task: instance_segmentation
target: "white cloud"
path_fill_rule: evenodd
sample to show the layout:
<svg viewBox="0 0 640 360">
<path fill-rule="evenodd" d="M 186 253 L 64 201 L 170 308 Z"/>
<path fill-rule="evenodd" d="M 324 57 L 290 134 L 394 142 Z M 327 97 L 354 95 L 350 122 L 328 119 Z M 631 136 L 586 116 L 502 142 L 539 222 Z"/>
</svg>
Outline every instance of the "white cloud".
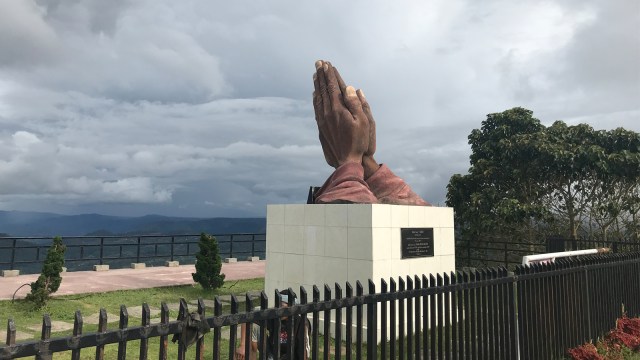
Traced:
<svg viewBox="0 0 640 360">
<path fill-rule="evenodd" d="M 164 0 L 128 1 L 22 1 L 0 0 L 0 197 L 1 209 L 144 214 L 149 212 L 201 216 L 238 214 L 264 215 L 266 203 L 305 202 L 308 186 L 322 184 L 331 171 L 321 153 L 311 103 L 313 61 L 323 57 L 333 61 L 348 82 L 365 89 L 378 123 L 378 160 L 387 164 L 429 202 L 443 203 L 449 177 L 468 168 L 467 136 L 488 114 L 517 106 L 527 107 L 546 124 L 561 118 L 570 123 L 587 122 L 598 128 L 626 127 L 637 131 L 640 111 L 640 4 L 626 1 L 599 2 L 475 1 L 338 2 L 330 1 L 316 7 L 290 0 L 264 2 L 242 1 L 221 4 L 198 0 L 179 2 Z"/>
</svg>

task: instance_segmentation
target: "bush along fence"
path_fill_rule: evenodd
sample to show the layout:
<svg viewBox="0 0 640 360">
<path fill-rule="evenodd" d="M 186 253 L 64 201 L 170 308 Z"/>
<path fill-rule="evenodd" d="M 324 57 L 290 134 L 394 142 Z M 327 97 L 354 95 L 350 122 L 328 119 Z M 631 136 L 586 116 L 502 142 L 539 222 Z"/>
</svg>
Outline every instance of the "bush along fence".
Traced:
<svg viewBox="0 0 640 360">
<path fill-rule="evenodd" d="M 140 326 L 129 326 L 126 307 L 121 307 L 119 329 L 107 329 L 106 313 L 101 311 L 98 333 L 82 334 L 82 316 L 78 311 L 72 337 L 51 338 L 51 319 L 44 315 L 41 340 L 15 343 L 15 324 L 9 319 L 6 346 L 0 348 L 0 359 L 12 359 L 32 355 L 39 359 L 51 359 L 54 352 L 71 351 L 73 359 L 79 359 L 81 351 L 95 353 L 95 359 L 104 359 L 104 345 L 118 344 L 117 359 L 125 359 L 128 342 L 139 340 L 139 359 L 147 359 L 148 339 L 160 337 L 160 359 L 167 359 L 168 335 L 177 335 L 177 359 L 186 359 L 186 346 L 195 341 L 195 359 L 202 359 L 205 348 L 211 346 L 213 359 L 231 359 L 239 342 L 237 337 L 238 325 L 253 323 L 260 325 L 259 338 L 264 339 L 268 320 L 303 314 L 309 318 L 312 325 L 309 359 L 380 359 L 543 359 L 562 358 L 568 349 L 600 336 L 613 327 L 623 308 L 629 317 L 640 315 L 640 253 L 606 254 L 559 260 L 552 264 L 517 267 L 515 273 L 510 273 L 503 267 L 457 272 L 449 274 L 381 280 L 379 292 L 374 282 L 369 279 L 367 295 L 359 281 L 354 290 L 348 282 L 344 293 L 339 283 L 332 288 L 324 284 L 322 300 L 320 289 L 314 286 L 310 302 L 305 288 L 300 288 L 300 303 L 280 308 L 280 295 L 276 292 L 274 299 L 275 308 L 268 308 L 268 296 L 263 292 L 259 299 L 260 310 L 255 310 L 252 299 L 246 295 L 245 310 L 241 312 L 238 300 L 232 296 L 230 313 L 223 314 L 221 300 L 215 297 L 212 316 L 206 316 L 204 302 L 200 299 L 197 311 L 190 314 L 186 303 L 182 300 L 177 321 L 169 321 L 167 305 L 163 304 L 160 323 L 150 323 L 148 306 L 144 305 L 144 315 Z M 265 359 L 266 342 L 259 341 L 259 359 Z M 224 328 L 231 329 L 228 341 L 220 339 Z M 333 340 L 319 335 L 321 316 L 323 334 L 332 334 Z M 210 328 L 214 336 L 199 337 Z M 293 335 L 293 325 L 286 329 L 290 340 Z M 245 337 L 250 338 L 250 327 L 246 326 Z M 249 353 L 250 342 L 246 341 L 245 352 Z M 335 324 L 345 324 L 347 331 Z"/>
<path fill-rule="evenodd" d="M 185 264 L 193 264 L 195 260 L 200 234 L 192 235 L 175 235 L 108 236 L 84 236 L 62 237 L 63 243 L 66 247 L 65 264 L 69 271 L 91 270 L 94 265 L 108 264 L 112 268 L 120 268 L 129 267 L 131 263 L 145 263 L 151 266 L 164 265 L 165 261 L 178 261 Z M 52 241 L 52 237 L 1 237 L 0 242 L 0 270 L 20 270 L 21 274 L 36 273 L 40 271 L 43 260 Z M 259 257 L 264 259 L 266 246 L 266 235 L 262 233 L 240 233 L 236 234 L 217 234 L 213 235 L 218 241 L 221 258 L 234 258 Z"/>
</svg>

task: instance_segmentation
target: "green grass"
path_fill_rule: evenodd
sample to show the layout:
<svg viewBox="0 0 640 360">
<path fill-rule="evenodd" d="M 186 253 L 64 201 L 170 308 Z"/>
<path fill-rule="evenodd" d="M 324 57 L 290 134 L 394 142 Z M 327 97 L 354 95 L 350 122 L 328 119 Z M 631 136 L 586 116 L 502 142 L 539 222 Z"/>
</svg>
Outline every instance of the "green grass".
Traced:
<svg viewBox="0 0 640 360">
<path fill-rule="evenodd" d="M 183 298 L 188 302 L 197 301 L 198 298 L 212 299 L 216 296 L 234 294 L 243 302 L 245 292 L 262 290 L 264 286 L 264 278 L 257 278 L 248 280 L 228 281 L 220 288 L 214 291 L 202 289 L 201 285 L 193 285 L 117 291 L 100 293 L 53 297 L 43 309 L 36 309 L 28 302 L 23 300 L 9 301 L 0 301 L 0 325 L 2 330 L 6 330 L 6 325 L 9 318 L 13 319 L 18 332 L 31 336 L 31 338 L 17 341 L 22 342 L 40 338 L 40 328 L 43 314 L 49 314 L 52 321 L 62 321 L 73 324 L 76 310 L 80 310 L 84 319 L 99 312 L 101 308 L 105 308 L 107 312 L 109 321 L 108 330 L 117 329 L 121 303 L 129 308 L 142 305 L 145 301 L 152 309 L 160 309 L 161 303 L 176 304 Z M 127 346 L 127 358 L 137 359 L 139 350 L 139 341 L 130 341 Z M 149 358 L 158 358 L 159 338 L 151 338 L 149 342 Z M 117 353 L 117 344 L 105 346 L 106 359 L 115 358 Z M 82 358 L 91 359 L 95 357 L 95 348 L 88 348 L 82 351 Z M 97 332 L 97 325 L 84 322 L 83 333 Z M 64 337 L 72 334 L 72 330 L 52 332 L 51 338 Z M 177 345 L 169 343 L 170 352 L 168 358 L 172 359 L 177 357 Z M 205 347 L 210 354 L 213 342 L 212 334 L 207 334 Z M 134 317 L 129 313 L 129 326 L 136 326 L 141 324 L 141 319 Z M 53 359 L 70 359 L 70 353 L 60 353 L 55 355 Z M 177 310 L 170 310 L 170 321 L 177 319 Z M 151 319 L 152 324 L 160 321 L 159 314 Z M 223 340 L 222 345 L 224 349 L 228 349 L 228 342 Z M 189 304 L 189 311 L 195 311 L 195 305 Z M 212 314 L 213 310 L 207 307 L 207 315 Z M 195 352 L 194 345 L 188 352 Z M 223 309 L 228 312 L 228 303 Z M 0 344 L 4 344 L 4 339 L 0 339 Z M 254 307 L 259 304 L 255 300 Z"/>
</svg>

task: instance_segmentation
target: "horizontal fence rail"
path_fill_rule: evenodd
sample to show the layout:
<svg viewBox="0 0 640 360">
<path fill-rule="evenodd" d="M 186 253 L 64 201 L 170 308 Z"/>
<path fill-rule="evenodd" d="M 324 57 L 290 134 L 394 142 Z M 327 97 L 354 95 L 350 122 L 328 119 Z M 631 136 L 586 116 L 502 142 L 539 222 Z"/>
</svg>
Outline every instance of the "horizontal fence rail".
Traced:
<svg viewBox="0 0 640 360">
<path fill-rule="evenodd" d="M 160 338 L 159 359 L 166 359 L 169 351 L 177 351 L 177 359 L 186 359 L 187 347 L 195 342 L 195 359 L 203 359 L 206 351 L 214 359 L 233 359 L 239 345 L 238 330 L 242 328 L 245 339 L 251 338 L 252 325 L 258 327 L 258 359 L 265 359 L 269 348 L 265 339 L 268 331 L 280 332 L 281 318 L 306 317 L 310 326 L 308 358 L 313 359 L 464 359 L 542 359 L 563 358 L 567 349 L 594 339 L 614 327 L 623 306 L 630 318 L 640 315 L 640 253 L 608 254 L 557 260 L 554 264 L 518 266 L 514 274 L 503 267 L 429 275 L 383 279 L 377 284 L 369 279 L 366 291 L 359 281 L 353 289 L 350 283 L 313 288 L 310 300 L 304 286 L 299 289 L 299 305 L 289 296 L 287 307 L 282 307 L 280 294 L 276 290 L 271 308 L 266 294 L 262 292 L 258 300 L 245 295 L 244 311 L 234 295 L 224 315 L 221 299 L 216 297 L 213 302 L 213 315 L 205 316 L 205 301 L 199 299 L 196 311 L 190 313 L 185 300 L 181 301 L 177 320 L 169 322 L 169 311 L 166 304 L 162 304 L 160 322 L 150 323 L 148 305 L 144 304 L 141 325 L 129 326 L 127 308 L 121 305 L 118 328 L 108 330 L 106 311 L 100 311 L 100 322 L 97 332 L 84 334 L 82 330 L 82 314 L 76 312 L 73 336 L 51 339 L 51 319 L 46 314 L 43 319 L 41 340 L 15 343 L 15 322 L 8 320 L 6 345 L 0 348 L 0 360 L 31 356 L 41 359 L 50 359 L 55 352 L 71 352 L 73 359 L 79 359 L 81 352 L 95 353 L 95 359 L 104 359 L 107 345 L 116 343 L 118 359 L 126 359 L 127 347 L 134 340 L 140 359 L 148 359 L 148 339 Z M 295 342 L 296 334 L 291 323 L 284 323 L 287 338 Z M 169 348 L 168 339 L 169 335 L 175 335 L 177 350 Z M 247 341 L 243 350 L 247 355 L 251 350 L 251 344 Z M 193 318 L 202 320 L 202 326 L 193 326 Z M 228 330 L 228 340 L 222 341 L 222 332 Z"/>
<path fill-rule="evenodd" d="M 65 256 L 65 266 L 71 271 L 92 270 L 93 266 L 107 264 L 112 268 L 118 268 L 129 267 L 131 263 L 145 263 L 150 266 L 164 265 L 165 261 L 178 261 L 184 264 L 193 264 L 195 260 L 195 254 L 199 249 L 198 244 L 200 235 L 151 235 L 129 236 L 84 236 L 62 237 L 63 243 L 66 247 Z M 24 274 L 40 272 L 43 261 L 52 242 L 52 237 L 0 237 L 0 270 L 19 270 Z M 218 240 L 219 253 L 222 258 L 237 258 L 256 257 L 265 258 L 266 242 L 266 235 L 262 233 L 240 233 L 236 234 L 217 234 L 213 235 Z"/>
<path fill-rule="evenodd" d="M 640 251 L 640 242 L 624 241 L 620 240 L 614 241 L 589 240 L 584 239 L 549 238 L 542 242 L 525 242 L 511 241 L 499 239 L 482 240 L 460 239 L 456 239 L 456 264 L 460 267 L 488 267 L 501 265 L 513 270 L 518 265 L 522 264 L 522 257 L 527 255 L 574 250 L 581 250 L 597 248 L 608 248 L 615 253 L 622 252 L 633 252 Z"/>
</svg>

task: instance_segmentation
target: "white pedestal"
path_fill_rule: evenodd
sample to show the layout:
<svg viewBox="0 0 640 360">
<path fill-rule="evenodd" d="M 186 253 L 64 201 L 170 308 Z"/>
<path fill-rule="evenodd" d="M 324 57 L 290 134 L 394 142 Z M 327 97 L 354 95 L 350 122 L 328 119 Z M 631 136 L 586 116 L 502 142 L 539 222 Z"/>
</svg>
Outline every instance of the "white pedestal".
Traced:
<svg viewBox="0 0 640 360">
<path fill-rule="evenodd" d="M 345 297 L 347 280 L 355 290 L 358 279 L 364 287 L 364 294 L 368 293 L 368 278 L 374 282 L 379 293 L 382 277 L 388 284 L 391 277 L 397 282 L 399 276 L 418 276 L 455 271 L 455 247 L 453 213 L 453 208 L 375 204 L 298 204 L 292 205 L 268 205 L 267 218 L 265 290 L 272 306 L 274 290 L 291 288 L 299 294 L 299 286 L 304 286 L 311 302 L 313 284 L 319 288 L 323 299 L 325 282 L 332 290 L 332 298 L 335 298 L 335 283 L 341 285 Z M 428 257 L 401 259 L 401 232 L 402 228 L 433 228 L 434 256 Z"/>
</svg>

